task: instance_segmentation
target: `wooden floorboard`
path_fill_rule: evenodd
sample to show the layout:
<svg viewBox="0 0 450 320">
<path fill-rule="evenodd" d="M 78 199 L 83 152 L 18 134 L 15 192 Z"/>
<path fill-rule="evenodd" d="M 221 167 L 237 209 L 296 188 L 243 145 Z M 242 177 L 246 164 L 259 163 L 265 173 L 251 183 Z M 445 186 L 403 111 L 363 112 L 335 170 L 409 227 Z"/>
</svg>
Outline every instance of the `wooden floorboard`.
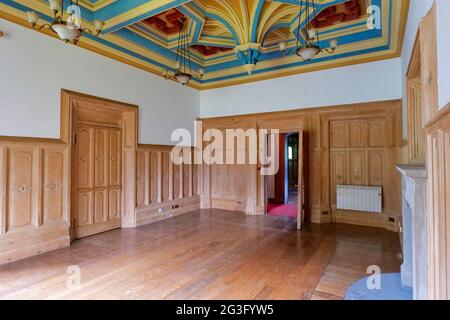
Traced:
<svg viewBox="0 0 450 320">
<path fill-rule="evenodd" d="M 89 237 L 75 242 L 70 247 L 5 265 L 0 266 L 0 299 L 290 299 L 342 299 L 349 284 L 365 276 L 369 265 L 378 265 L 383 272 L 398 272 L 400 267 L 400 247 L 398 234 L 379 229 L 337 224 L 309 225 L 302 231 L 297 231 L 295 219 L 269 216 L 252 217 L 239 213 L 220 210 L 202 210 L 134 229 L 119 229 Z M 81 284 L 78 288 L 68 286 L 71 274 L 67 273 L 68 266 L 77 266 L 81 272 Z"/>
</svg>

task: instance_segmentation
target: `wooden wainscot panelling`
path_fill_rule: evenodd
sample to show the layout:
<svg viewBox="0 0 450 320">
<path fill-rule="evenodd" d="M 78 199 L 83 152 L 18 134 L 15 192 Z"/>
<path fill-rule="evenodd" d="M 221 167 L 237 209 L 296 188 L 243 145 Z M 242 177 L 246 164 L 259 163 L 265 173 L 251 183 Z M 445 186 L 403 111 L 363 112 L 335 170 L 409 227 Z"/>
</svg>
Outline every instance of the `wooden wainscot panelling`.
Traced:
<svg viewBox="0 0 450 320">
<path fill-rule="evenodd" d="M 371 103 L 308 109 L 217 118 L 203 119 L 203 129 L 213 128 L 221 130 L 232 128 L 278 129 L 282 132 L 295 132 L 300 130 L 304 131 L 307 154 L 305 158 L 306 178 L 305 192 L 306 200 L 306 217 L 312 222 L 320 223 L 335 222 L 357 224 L 385 228 L 397 232 L 401 214 L 401 194 L 400 177 L 395 168 L 399 160 L 402 132 L 401 101 L 386 101 Z M 247 165 L 202 165 L 202 207 L 209 207 L 242 211 L 248 214 L 264 214 L 265 196 L 265 181 L 258 173 L 257 168 Z M 384 211 L 380 214 L 344 211 L 336 210 L 336 184 L 351 184 L 369 186 L 383 186 Z"/>
<path fill-rule="evenodd" d="M 420 63 L 421 73 L 422 95 L 424 107 L 423 110 L 423 119 L 425 124 L 434 118 L 438 111 L 438 76 L 437 53 L 437 37 L 436 32 L 437 28 L 436 21 L 436 4 L 434 4 L 431 10 L 422 20 L 420 26 L 420 48 L 421 56 Z"/>
<path fill-rule="evenodd" d="M 193 155 L 190 148 L 184 149 L 180 152 L 178 156 L 183 158 L 183 164 L 174 164 L 171 160 L 171 151 L 173 147 L 169 146 L 151 145 L 139 145 L 137 152 L 137 193 L 136 226 L 143 225 L 186 213 L 200 208 L 200 196 L 198 188 L 199 185 L 198 180 L 199 176 L 198 171 L 199 166 L 192 163 L 186 163 L 189 158 L 193 163 Z"/>
<path fill-rule="evenodd" d="M 211 165 L 203 165 L 203 182 L 204 190 L 202 196 L 202 208 L 217 208 L 244 212 L 249 215 L 263 215 L 265 205 L 263 180 L 259 174 L 258 165 L 250 164 L 213 164 Z M 226 129 L 241 129 L 245 131 L 249 129 L 256 129 L 258 124 L 254 121 L 232 121 L 229 123 L 214 122 L 206 121 L 204 124 L 205 131 L 210 128 L 220 130 L 223 134 L 225 138 Z M 237 138 L 234 138 L 234 145 L 227 145 L 230 151 L 234 148 L 236 160 L 238 152 L 243 152 L 247 160 L 250 153 L 253 152 L 257 153 L 258 150 L 252 150 L 248 149 L 248 144 L 245 150 L 239 150 L 237 144 Z M 266 125 L 273 125 L 270 123 L 264 123 L 259 126 Z M 224 155 L 224 162 L 226 160 Z"/>
<path fill-rule="evenodd" d="M 333 221 L 338 222 L 372 226 L 385 228 L 390 230 L 397 231 L 400 220 L 400 203 L 398 199 L 401 191 L 399 177 L 394 169 L 398 159 L 398 150 L 400 143 L 401 133 L 394 129 L 394 123 L 399 123 L 398 112 L 400 103 L 390 109 L 381 106 L 378 110 L 358 116 L 353 115 L 344 121 L 341 115 L 332 114 L 328 115 L 330 122 L 330 179 L 331 209 Z M 383 191 L 383 202 L 384 211 L 380 214 L 375 214 L 336 209 L 336 188 L 337 184 L 364 186 L 381 186 Z M 347 143 L 341 137 L 346 136 L 349 131 Z M 333 120 L 336 116 L 340 120 Z"/>
<path fill-rule="evenodd" d="M 68 216 L 69 204 L 69 189 L 68 146 L 55 142 L 40 141 L 36 139 L 31 142 L 19 141 L 14 139 L 2 138 L 0 142 L 0 264 L 67 246 L 70 244 Z"/>
<path fill-rule="evenodd" d="M 450 296 L 450 240 L 448 236 L 450 233 L 450 130 L 450 103 L 437 114 L 426 129 L 427 143 L 428 196 L 428 212 L 427 216 L 428 224 L 428 258 L 429 274 L 428 272 L 429 286 L 428 290 L 430 299 L 448 300 Z"/>
<path fill-rule="evenodd" d="M 424 113 L 424 102 L 423 91 L 425 87 L 422 84 L 422 71 L 421 52 L 423 51 L 421 48 L 421 33 L 420 30 L 417 34 L 408 68 L 406 77 L 407 119 L 407 123 L 408 139 L 402 160 L 403 163 L 423 165 L 425 162 L 426 151 L 425 134 L 423 127 L 424 121 L 429 121 L 425 119 L 430 117 L 429 113 Z M 426 86 L 428 91 L 431 86 Z M 430 103 L 428 103 L 428 107 L 431 107 Z"/>
</svg>

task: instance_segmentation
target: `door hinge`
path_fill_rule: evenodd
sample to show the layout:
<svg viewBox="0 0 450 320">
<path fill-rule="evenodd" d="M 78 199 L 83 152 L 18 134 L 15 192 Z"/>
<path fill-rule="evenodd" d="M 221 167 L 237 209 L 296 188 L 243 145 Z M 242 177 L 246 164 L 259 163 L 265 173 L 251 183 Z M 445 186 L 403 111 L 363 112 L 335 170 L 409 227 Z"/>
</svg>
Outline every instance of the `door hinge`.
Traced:
<svg viewBox="0 0 450 320">
<path fill-rule="evenodd" d="M 75 134 L 74 137 L 74 143 L 72 144 L 76 145 L 77 143 L 77 134 Z"/>
</svg>

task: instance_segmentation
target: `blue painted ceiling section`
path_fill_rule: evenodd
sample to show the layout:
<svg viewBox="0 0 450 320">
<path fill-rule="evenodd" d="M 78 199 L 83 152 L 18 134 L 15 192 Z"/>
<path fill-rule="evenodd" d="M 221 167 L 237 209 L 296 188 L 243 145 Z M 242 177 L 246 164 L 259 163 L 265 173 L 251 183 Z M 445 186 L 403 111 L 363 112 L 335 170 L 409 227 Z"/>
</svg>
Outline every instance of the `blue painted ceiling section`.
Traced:
<svg viewBox="0 0 450 320">
<path fill-rule="evenodd" d="M 235 28 L 223 17 L 212 11 L 200 0 L 167 0 L 164 5 L 158 6 L 121 21 L 106 28 L 105 33 L 115 35 L 154 53 L 174 61 L 176 57 L 176 45 L 172 46 L 174 39 L 161 35 L 158 31 L 145 28 L 138 23 L 145 19 L 174 8 L 183 13 L 190 21 L 189 31 L 190 45 L 198 44 L 233 48 L 232 43 L 237 46 L 241 44 Z M 392 2 L 400 0 L 370 0 L 372 5 L 382 7 L 387 3 L 389 7 L 389 25 L 382 25 L 381 30 L 364 28 L 365 21 L 358 20 L 348 23 L 320 30 L 320 35 L 326 39 L 321 41 L 320 45 L 325 48 L 330 46 L 327 36 L 337 33 L 337 38 L 339 45 L 354 44 L 383 37 L 383 30 L 392 31 Z M 141 7 L 159 0 L 117 0 L 96 10 L 91 10 L 82 5 L 82 16 L 84 20 L 89 21 L 96 19 L 107 21 L 134 10 L 140 10 Z M 263 37 L 263 43 L 273 31 L 291 29 L 291 33 L 287 39 L 288 47 L 287 51 L 283 53 L 276 49 L 276 43 L 271 45 L 259 53 L 258 61 L 262 62 L 285 57 L 295 56 L 298 14 L 295 14 L 289 21 L 283 20 L 271 26 Z M 195 60 L 191 65 L 196 69 L 204 68 L 208 74 L 242 66 L 242 62 L 239 58 L 239 54 L 232 52 L 221 53 L 216 56 L 203 56 L 198 52 L 193 53 Z M 389 35 L 389 41 L 386 45 L 337 54 L 324 56 L 308 61 L 299 60 L 292 62 L 255 70 L 255 74 L 304 66 L 346 57 L 359 56 L 364 54 L 388 50 L 391 44 Z M 168 65 L 150 58 L 100 37 L 87 36 L 92 40 L 134 57 L 150 63 L 162 69 L 174 72 L 174 66 Z M 269 2 L 265 0 L 257 0 L 255 15 L 251 28 L 250 42 L 257 42 L 258 25 L 263 7 Z M 200 85 L 228 79 L 248 76 L 243 68 L 241 72 L 202 79 L 195 79 Z M 203 34 L 206 18 L 215 21 L 222 26 L 229 34 Z M 24 5 L 24 1 L 5 0 L 0 0 L 4 4 L 24 12 L 34 10 Z M 348 0 L 335 0 L 324 4 L 316 3 L 317 12 L 334 5 L 343 3 Z M 270 0 L 284 5 L 294 5 L 298 8 L 299 0 Z M 40 13 L 44 20 L 52 20 L 50 16 Z M 102 0 L 88 0 L 92 4 L 100 3 Z M 306 22 L 302 21 L 299 27 L 304 29 Z M 300 37 L 299 42 L 304 43 L 304 39 Z M 233 41 L 227 45 L 222 42 Z M 64 5 L 70 5 L 67 0 Z M 141 32 L 137 33 L 133 28 Z"/>
</svg>

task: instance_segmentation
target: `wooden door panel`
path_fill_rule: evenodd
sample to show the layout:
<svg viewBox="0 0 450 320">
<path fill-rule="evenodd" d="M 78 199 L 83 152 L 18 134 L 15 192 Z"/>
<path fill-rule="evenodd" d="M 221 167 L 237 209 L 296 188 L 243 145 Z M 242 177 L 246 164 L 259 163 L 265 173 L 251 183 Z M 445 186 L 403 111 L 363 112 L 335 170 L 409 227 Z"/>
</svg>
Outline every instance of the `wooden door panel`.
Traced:
<svg viewBox="0 0 450 320">
<path fill-rule="evenodd" d="M 78 130 L 77 149 L 77 157 L 78 197 L 76 205 L 76 213 L 77 221 L 73 224 L 75 228 L 74 233 L 75 237 L 82 237 L 109 230 L 120 226 L 120 220 L 122 213 L 121 203 L 122 191 L 121 181 L 122 167 L 121 147 L 122 141 L 121 130 L 116 128 L 83 124 L 79 124 Z"/>
<path fill-rule="evenodd" d="M 109 218 L 110 220 L 115 219 L 117 219 L 121 217 L 121 190 L 118 188 L 114 189 L 109 190 Z"/>
<path fill-rule="evenodd" d="M 192 193 L 191 176 L 191 165 L 187 164 L 183 164 L 183 189 L 182 193 L 183 197 L 188 197 L 190 193 L 191 191 Z"/>
<path fill-rule="evenodd" d="M 158 200 L 158 152 L 150 152 L 150 191 L 149 189 L 150 195 L 150 203 L 157 202 Z"/>
<path fill-rule="evenodd" d="M 78 189 L 87 188 L 92 188 L 93 186 L 94 175 L 93 174 L 93 157 L 94 159 L 93 150 L 93 128 L 91 127 L 80 126 L 77 137 L 77 151 L 78 157 L 77 161 L 78 183 Z"/>
<path fill-rule="evenodd" d="M 348 145 L 348 121 L 332 121 L 330 124 L 330 147 L 333 148 L 346 148 Z"/>
<path fill-rule="evenodd" d="M 109 136 L 109 186 L 117 186 L 121 185 L 121 130 L 117 129 L 110 129 Z"/>
<path fill-rule="evenodd" d="M 169 164 L 170 166 L 169 159 L 170 161 L 169 153 L 163 151 L 162 156 L 162 201 L 168 201 L 169 199 Z"/>
<path fill-rule="evenodd" d="M 95 217 L 94 223 L 104 222 L 108 221 L 109 216 L 108 211 L 108 190 L 96 190 L 94 194 L 94 219 Z"/>
<path fill-rule="evenodd" d="M 235 186 L 237 197 L 241 199 L 245 199 L 246 195 L 245 182 L 245 165 L 236 165 L 236 171 Z"/>
<path fill-rule="evenodd" d="M 369 184 L 372 186 L 382 186 L 383 184 L 383 172 L 385 164 L 385 152 L 383 151 L 370 151 L 369 154 Z"/>
<path fill-rule="evenodd" d="M 236 191 L 237 191 L 234 187 L 234 175 L 235 177 L 234 171 L 235 173 L 234 165 L 225 165 L 223 166 L 225 171 L 223 182 L 224 186 L 225 194 L 230 196 L 233 197 L 237 197 L 238 195 Z"/>
<path fill-rule="evenodd" d="M 369 123 L 369 147 L 385 147 L 386 145 L 386 124 L 384 119 L 379 119 L 381 120 L 370 120 Z"/>
<path fill-rule="evenodd" d="M 92 192 L 84 192 L 78 194 L 77 211 L 77 215 L 76 226 L 82 226 L 89 225 L 93 224 L 92 203 Z"/>
<path fill-rule="evenodd" d="M 136 165 L 137 177 L 136 181 L 137 185 L 137 191 L 136 189 L 137 198 L 137 206 L 143 206 L 145 203 L 145 197 L 146 169 L 146 162 L 145 160 L 146 156 L 146 152 L 144 151 L 138 151 L 137 154 L 137 167 Z"/>
<path fill-rule="evenodd" d="M 175 199 L 179 198 L 180 194 L 180 173 L 181 165 L 176 164 L 172 164 L 173 166 L 173 199 Z"/>
<path fill-rule="evenodd" d="M 29 225 L 32 219 L 33 203 L 32 204 L 33 184 L 33 162 L 34 158 L 33 153 L 33 149 L 29 149 L 19 148 L 21 149 L 10 148 L 9 157 L 9 164 L 10 168 L 9 179 L 9 196 L 10 202 L 8 208 L 8 225 L 12 227 L 19 227 Z"/>
<path fill-rule="evenodd" d="M 220 187 L 218 184 L 218 182 L 220 178 L 220 170 L 219 165 L 215 164 L 211 165 L 211 193 L 213 197 L 215 196 L 219 196 L 220 194 Z"/>
<path fill-rule="evenodd" d="M 108 129 L 101 129 L 95 128 L 95 147 L 94 151 L 95 157 L 94 155 L 95 162 L 94 160 L 95 166 L 94 170 L 95 182 L 95 188 L 102 187 L 107 187 L 109 182 L 108 179 L 108 138 L 109 132 L 108 134 Z"/>
<path fill-rule="evenodd" d="M 44 167 L 43 206 L 43 212 L 46 220 L 56 220 L 62 218 L 63 214 L 63 193 L 64 171 L 64 156 L 62 152 L 56 151 L 49 151 L 47 148 L 44 155 Z"/>
<path fill-rule="evenodd" d="M 346 177 L 347 173 L 346 166 L 347 161 L 346 163 L 347 152 L 343 151 L 332 151 L 331 153 L 331 157 L 332 179 L 333 177 L 335 183 L 338 184 L 346 184 Z"/>
<path fill-rule="evenodd" d="M 354 121 L 350 121 L 349 128 L 350 147 L 353 148 L 362 148 L 367 146 L 367 121 L 365 120 L 352 120 Z"/>
<path fill-rule="evenodd" d="M 330 182 L 331 194 L 331 202 L 334 206 L 336 203 L 336 185 L 345 185 L 347 182 L 346 175 L 347 177 L 347 152 L 343 151 L 332 151 L 330 155 L 331 163 L 330 162 L 331 172 Z"/>
<path fill-rule="evenodd" d="M 200 168 L 199 165 L 194 164 L 193 167 L 193 195 L 199 195 L 199 187 L 198 189 L 199 181 L 199 172 Z"/>
<path fill-rule="evenodd" d="M 350 154 L 350 184 L 353 185 L 366 185 L 366 171 L 367 165 L 366 167 L 365 152 L 363 151 L 351 151 Z"/>
</svg>

